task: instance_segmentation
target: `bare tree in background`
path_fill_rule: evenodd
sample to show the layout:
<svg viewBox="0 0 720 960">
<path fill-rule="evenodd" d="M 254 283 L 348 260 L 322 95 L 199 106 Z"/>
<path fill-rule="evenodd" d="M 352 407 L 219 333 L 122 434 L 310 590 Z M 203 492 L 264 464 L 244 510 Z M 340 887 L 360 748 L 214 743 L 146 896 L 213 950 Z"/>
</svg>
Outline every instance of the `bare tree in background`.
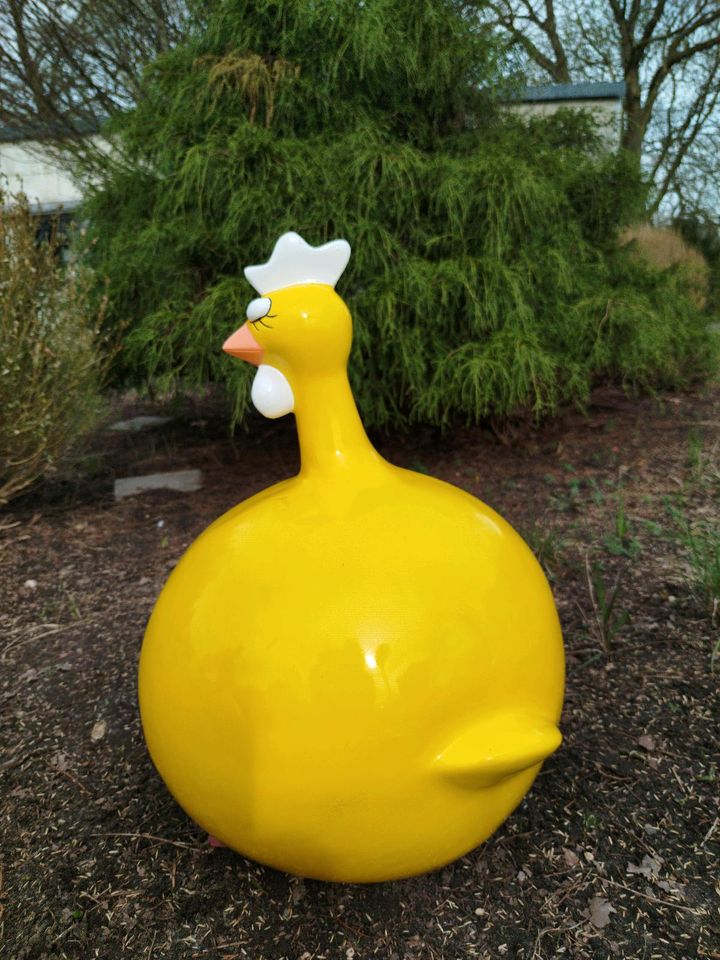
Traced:
<svg viewBox="0 0 720 960">
<path fill-rule="evenodd" d="M 466 6 L 501 28 L 533 77 L 558 82 L 622 78 L 627 84 L 623 146 L 645 160 L 655 186 L 651 212 L 706 208 L 720 205 L 720 102 L 720 0 L 466 0 Z M 99 119 L 136 101 L 143 65 L 178 42 L 186 26 L 191 0 L 5 0 L 0 5 L 0 123 L 23 128 L 44 127 L 63 139 L 46 141 L 46 147 L 91 161 L 95 150 L 86 135 Z M 196 13 L 204 5 L 192 4 Z"/>
<path fill-rule="evenodd" d="M 22 129 L 46 131 L 54 136 L 45 143 L 50 150 L 73 154 L 92 163 L 93 145 L 86 135 L 102 119 L 117 109 L 131 105 L 137 97 L 143 65 L 174 45 L 182 35 L 187 15 L 187 4 L 180 0 L 6 0 L 0 6 L 0 124 Z"/>
<path fill-rule="evenodd" d="M 622 146 L 644 160 L 654 183 L 651 214 L 661 207 L 667 212 L 718 204 L 717 182 L 720 166 L 720 0 L 488 0 L 474 5 L 482 15 L 501 27 L 535 79 L 560 83 L 583 80 L 625 80 L 626 86 Z"/>
</svg>

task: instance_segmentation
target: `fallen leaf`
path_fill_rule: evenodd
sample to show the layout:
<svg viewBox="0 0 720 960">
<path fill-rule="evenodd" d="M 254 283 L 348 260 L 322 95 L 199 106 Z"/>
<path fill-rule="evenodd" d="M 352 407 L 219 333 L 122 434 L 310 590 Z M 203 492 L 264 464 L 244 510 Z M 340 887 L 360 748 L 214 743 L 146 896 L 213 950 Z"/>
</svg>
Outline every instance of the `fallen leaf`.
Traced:
<svg viewBox="0 0 720 960">
<path fill-rule="evenodd" d="M 639 746 L 648 751 L 653 751 L 655 748 L 655 741 L 653 737 L 648 734 L 644 734 L 638 738 L 637 742 Z"/>
<path fill-rule="evenodd" d="M 596 929 L 602 929 L 610 923 L 610 914 L 616 911 L 605 897 L 595 896 L 589 902 L 589 908 L 588 913 L 590 921 Z"/>
<path fill-rule="evenodd" d="M 685 894 L 683 885 L 675 881 L 658 880 L 654 882 L 657 887 L 680 898 L 684 898 Z"/>
<path fill-rule="evenodd" d="M 106 735 L 107 724 L 103 719 L 95 723 L 91 731 L 90 736 L 92 741 L 96 742 L 102 739 Z"/>
<path fill-rule="evenodd" d="M 578 856 L 571 850 L 567 848 L 563 848 L 563 856 L 566 864 L 569 868 L 573 868 L 579 864 L 580 860 Z"/>
<path fill-rule="evenodd" d="M 626 869 L 628 874 L 636 874 L 644 876 L 649 879 L 654 879 L 658 877 L 662 863 L 661 861 L 646 854 L 643 858 L 640 865 L 637 865 L 629 862 Z"/>
<path fill-rule="evenodd" d="M 52 757 L 51 763 L 59 772 L 63 772 L 67 771 L 68 767 L 67 755 L 63 751 L 59 751 Z"/>
</svg>

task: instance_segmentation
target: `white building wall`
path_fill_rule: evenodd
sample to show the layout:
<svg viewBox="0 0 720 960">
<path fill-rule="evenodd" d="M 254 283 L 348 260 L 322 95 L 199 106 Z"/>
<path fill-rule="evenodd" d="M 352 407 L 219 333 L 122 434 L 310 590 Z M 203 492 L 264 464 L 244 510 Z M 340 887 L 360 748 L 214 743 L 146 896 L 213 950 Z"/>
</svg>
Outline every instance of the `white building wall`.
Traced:
<svg viewBox="0 0 720 960">
<path fill-rule="evenodd" d="M 623 113 L 621 100 L 617 99 L 580 100 L 575 99 L 541 101 L 528 101 L 505 104 L 507 109 L 524 117 L 543 116 L 549 116 L 561 109 L 569 109 L 575 111 L 586 111 L 590 112 L 598 126 L 598 132 L 606 149 L 610 151 L 618 150 L 620 142 Z"/>
<path fill-rule="evenodd" d="M 30 140 L 0 142 L 0 186 L 12 193 L 25 192 L 32 208 L 40 211 L 51 210 L 61 206 L 70 210 L 82 199 L 82 189 L 68 171 L 66 166 L 61 165 L 47 154 L 42 141 Z M 97 135 L 91 138 L 100 149 L 108 149 L 107 142 Z"/>
</svg>

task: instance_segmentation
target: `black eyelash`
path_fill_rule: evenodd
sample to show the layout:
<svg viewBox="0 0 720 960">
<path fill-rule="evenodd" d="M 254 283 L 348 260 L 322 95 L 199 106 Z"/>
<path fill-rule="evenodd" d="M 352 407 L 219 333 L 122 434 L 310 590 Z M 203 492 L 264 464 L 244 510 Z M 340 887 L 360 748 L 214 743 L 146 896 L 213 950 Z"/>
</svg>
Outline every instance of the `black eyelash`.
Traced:
<svg viewBox="0 0 720 960">
<path fill-rule="evenodd" d="M 248 321 L 254 326 L 259 323 L 269 329 L 273 329 L 272 325 L 270 325 L 264 322 L 264 318 L 259 318 Z M 273 319 L 275 315 L 265 315 Z"/>
</svg>

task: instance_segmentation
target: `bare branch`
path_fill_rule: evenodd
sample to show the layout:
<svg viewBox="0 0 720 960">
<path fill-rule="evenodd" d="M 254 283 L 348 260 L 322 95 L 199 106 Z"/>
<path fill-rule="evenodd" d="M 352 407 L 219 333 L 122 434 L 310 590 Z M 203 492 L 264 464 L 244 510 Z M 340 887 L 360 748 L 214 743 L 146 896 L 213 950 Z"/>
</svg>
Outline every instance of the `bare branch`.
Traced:
<svg viewBox="0 0 720 960">
<path fill-rule="evenodd" d="M 8 0 L 0 12 L 0 122 L 35 129 L 49 125 L 62 139 L 49 146 L 55 152 L 93 153 L 91 146 L 82 135 L 90 124 L 132 104 L 139 95 L 143 65 L 173 45 L 182 35 L 188 12 L 186 0 L 21 0 Z"/>
<path fill-rule="evenodd" d="M 675 179 L 682 164 L 718 104 L 720 97 L 720 55 L 718 55 L 704 82 L 686 113 L 682 124 L 669 132 L 673 140 L 677 145 L 674 155 L 670 160 L 668 148 L 664 151 L 653 166 L 653 180 L 657 183 L 655 199 L 650 209 L 651 214 L 656 212 L 662 199 Z M 664 175 L 658 184 L 658 177 L 664 166 L 665 170 Z"/>
<path fill-rule="evenodd" d="M 665 0 L 491 0 L 489 19 L 503 29 L 518 50 L 522 50 L 528 62 L 559 83 L 576 76 L 590 81 L 621 77 L 626 81 L 622 146 L 636 154 L 639 162 L 647 162 L 655 183 L 655 210 L 669 192 L 688 191 L 689 184 L 712 181 L 713 171 L 720 172 L 720 160 L 707 132 L 720 127 L 720 74 L 715 65 L 720 45 L 720 3 L 716 0 L 688 0 L 682 3 Z M 657 136 L 664 124 L 666 131 L 665 138 Z M 696 173 L 703 166 L 702 178 Z"/>
<path fill-rule="evenodd" d="M 554 7 L 554 0 L 543 0 L 544 18 L 532 0 L 492 0 L 484 7 L 492 12 L 493 22 L 507 32 L 512 44 L 521 48 L 529 58 L 557 82 L 561 83 L 570 81 L 567 58 L 557 26 Z M 546 41 L 550 50 L 546 53 L 538 43 Z"/>
</svg>

